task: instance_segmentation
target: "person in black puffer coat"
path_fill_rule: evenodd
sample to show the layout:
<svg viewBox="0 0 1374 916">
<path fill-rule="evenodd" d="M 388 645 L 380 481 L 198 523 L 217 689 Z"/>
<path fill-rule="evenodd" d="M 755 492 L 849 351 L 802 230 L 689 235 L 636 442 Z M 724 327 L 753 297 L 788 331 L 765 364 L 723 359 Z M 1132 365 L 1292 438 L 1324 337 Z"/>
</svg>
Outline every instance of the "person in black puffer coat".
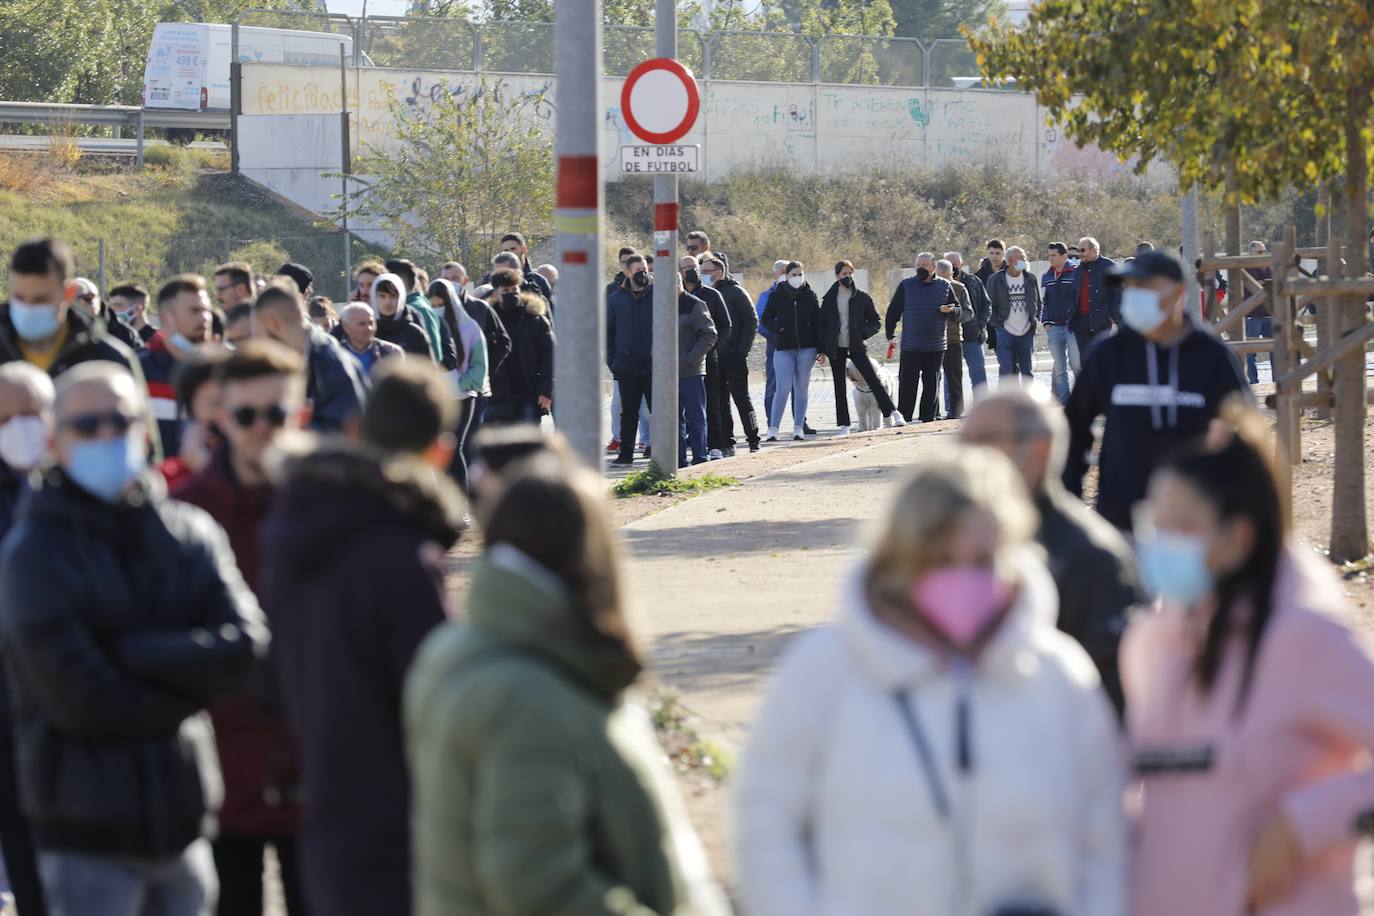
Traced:
<svg viewBox="0 0 1374 916">
<path fill-rule="evenodd" d="M 202 510 L 166 498 L 162 477 L 148 470 L 142 393 L 126 369 L 94 362 L 71 371 L 56 392 L 55 466 L 47 468 L 0 552 L 0 623 L 16 727 L 20 797 L 32 828 L 49 908 L 59 914 L 107 912 L 109 899 L 142 899 L 145 912 L 203 913 L 214 898 L 216 877 L 206 836 L 223 792 L 206 706 L 244 685 L 267 644 L 257 601 L 244 583 L 223 530 Z"/>
<path fill-rule="evenodd" d="M 730 408 L 732 400 L 740 417 L 750 452 L 759 451 L 760 443 L 756 415 L 749 390 L 748 360 L 758 332 L 758 313 L 748 293 L 729 273 L 729 263 L 724 254 L 714 253 L 701 262 L 700 270 L 703 282 L 719 292 L 730 313 L 732 332 L 729 342 L 717 346 L 722 378 L 719 407 L 725 457 L 733 457 L 735 450 L 734 426 Z"/>
<path fill-rule="evenodd" d="M 555 338 L 548 314 L 548 302 L 541 297 L 521 290 L 522 278 L 515 269 L 500 269 L 491 274 L 495 309 L 511 340 L 511 351 L 501 370 L 491 374 L 492 396 L 486 418 L 488 423 L 535 422 L 552 410 Z"/>
<path fill-rule="evenodd" d="M 766 305 L 760 322 L 774 334 L 775 351 L 774 362 L 778 385 L 769 422 L 768 441 L 776 441 L 788 395 L 792 397 L 795 442 L 804 440 L 804 424 L 806 416 L 811 368 L 816 363 L 821 344 L 820 336 L 821 310 L 818 298 L 805 279 L 803 265 L 795 260 L 787 264 L 784 280 L 775 287 Z"/>
<path fill-rule="evenodd" d="M 886 388 L 880 381 L 867 355 L 864 341 L 879 333 L 883 327 L 874 302 L 868 293 L 854 285 L 854 265 L 849 260 L 840 260 L 835 267 L 836 281 L 826 293 L 822 302 L 822 350 L 830 360 L 836 399 L 837 423 L 841 437 L 849 434 L 850 418 L 848 409 L 846 363 L 852 361 L 870 388 L 884 417 L 890 419 L 894 426 L 904 426 L 905 422 L 893 403 Z"/>
</svg>

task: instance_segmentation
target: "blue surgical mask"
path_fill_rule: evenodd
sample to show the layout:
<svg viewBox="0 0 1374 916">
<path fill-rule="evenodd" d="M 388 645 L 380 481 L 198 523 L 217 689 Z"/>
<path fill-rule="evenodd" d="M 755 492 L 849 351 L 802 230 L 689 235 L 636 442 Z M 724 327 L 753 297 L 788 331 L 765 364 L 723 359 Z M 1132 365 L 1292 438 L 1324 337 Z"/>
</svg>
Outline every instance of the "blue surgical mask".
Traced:
<svg viewBox="0 0 1374 916">
<path fill-rule="evenodd" d="M 31 342 L 48 339 L 57 333 L 59 326 L 56 314 L 57 306 L 49 304 L 27 304 L 11 300 L 9 309 L 11 320 L 20 339 Z"/>
<path fill-rule="evenodd" d="M 197 345 L 180 333 L 174 333 L 169 340 L 170 344 L 177 349 L 183 352 L 190 352 L 195 350 Z"/>
<path fill-rule="evenodd" d="M 1160 306 L 1160 294 L 1154 290 L 1141 287 L 1128 287 L 1123 292 L 1121 302 L 1121 320 L 1129 327 L 1141 334 L 1149 334 L 1159 327 L 1165 320 L 1166 316 Z"/>
<path fill-rule="evenodd" d="M 92 495 L 108 503 L 116 503 L 130 482 L 147 467 L 147 450 L 145 441 L 130 434 L 119 438 L 78 442 L 70 447 L 66 473 L 78 486 Z"/>
<path fill-rule="evenodd" d="M 1138 540 L 1137 553 L 1142 583 L 1148 593 L 1184 608 L 1192 607 L 1209 594 L 1214 586 L 1213 577 L 1206 564 L 1207 544 L 1201 537 L 1164 532 L 1156 532 Z"/>
</svg>

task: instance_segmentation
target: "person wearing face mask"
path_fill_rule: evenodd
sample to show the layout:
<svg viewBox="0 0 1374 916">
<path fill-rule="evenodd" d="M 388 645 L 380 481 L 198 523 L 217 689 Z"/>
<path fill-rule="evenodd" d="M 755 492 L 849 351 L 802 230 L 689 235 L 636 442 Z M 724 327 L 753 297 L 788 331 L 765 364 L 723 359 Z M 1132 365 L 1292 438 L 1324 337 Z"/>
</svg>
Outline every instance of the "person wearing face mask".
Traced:
<svg viewBox="0 0 1374 916">
<path fill-rule="evenodd" d="M 522 290 L 523 277 L 513 267 L 495 270 L 491 276 L 493 305 L 511 341 L 511 351 L 501 368 L 491 374 L 492 397 L 487 412 L 487 423 L 537 422 L 551 412 L 553 403 L 555 336 L 548 312 L 548 302 L 542 296 Z"/>
<path fill-rule="evenodd" d="M 708 412 L 705 379 L 705 363 L 707 355 L 716 344 L 718 334 L 706 302 L 684 290 L 681 274 L 675 274 L 678 297 L 679 438 L 678 467 L 687 467 L 687 453 L 690 445 L 693 466 L 710 460 L 707 445 Z"/>
<path fill-rule="evenodd" d="M 733 343 L 735 332 L 731 313 L 721 293 L 709 284 L 695 255 L 679 259 L 679 267 L 685 291 L 706 303 L 709 313 L 718 335 L 716 344 L 708 351 L 705 364 L 705 377 L 708 457 L 712 460 L 723 459 L 726 446 L 720 406 L 724 391 L 724 382 L 718 354 Z"/>
<path fill-rule="evenodd" d="M 143 342 L 137 333 L 120 319 L 102 300 L 98 289 L 93 281 L 83 277 L 79 277 L 74 281 L 79 291 L 72 304 L 85 313 L 89 318 L 103 322 L 108 334 L 136 353 L 143 348 Z"/>
<path fill-rule="evenodd" d="M 1102 338 L 1083 358 L 1082 368 L 1066 407 L 1072 439 L 1063 481 L 1072 494 L 1080 495 L 1095 439 L 1093 425 L 1101 415 L 1106 419 L 1098 465 L 1100 473 L 1097 511 L 1120 530 L 1130 531 L 1133 507 L 1145 496 L 1148 479 L 1169 450 L 1204 433 L 1228 394 L 1248 390 L 1239 360 L 1210 329 L 1196 325 L 1185 309 L 1182 266 L 1169 253 L 1153 252 L 1115 269 L 1113 282 L 1125 286 L 1120 292 L 1122 326 L 1115 335 Z"/>
<path fill-rule="evenodd" d="M 21 794 L 33 833 L 49 911 L 56 914 L 154 913 L 205 916 L 215 910 L 216 878 L 205 830 L 221 796 L 213 734 L 202 713 L 215 700 L 241 688 L 266 650 L 266 634 L 257 602 L 245 584 L 223 531 L 204 511 L 167 497 L 160 477 L 150 469 L 142 385 L 120 366 L 98 361 L 76 367 L 58 380 L 54 411 L 53 458 L 0 552 L 0 631 L 15 714 Z"/>
<path fill-rule="evenodd" d="M 773 361 L 778 385 L 772 404 L 767 441 L 777 441 L 784 410 L 790 395 L 794 425 L 793 441 L 804 441 L 806 433 L 805 421 L 809 396 L 810 373 L 819 355 L 821 314 L 820 303 L 805 279 L 803 264 L 792 260 L 786 266 L 785 281 L 775 286 L 771 292 L 760 322 L 772 332 L 774 351 Z"/>
<path fill-rule="evenodd" d="M 141 285 L 133 284 L 121 284 L 111 289 L 108 298 L 108 305 L 112 313 L 134 331 L 140 340 L 140 349 L 156 334 L 157 329 L 147 321 L 146 310 L 149 298 L 149 291 Z"/>
<path fill-rule="evenodd" d="M 109 361 L 123 366 L 142 383 L 142 375 L 137 358 L 129 349 L 106 333 L 104 323 L 73 307 L 77 289 L 72 279 L 74 272 L 72 252 L 66 244 L 56 239 L 44 238 L 24 242 L 16 248 L 10 261 L 9 300 L 0 311 L 0 364 L 21 360 L 31 363 L 55 378 L 77 364 L 99 360 Z"/>
<path fill-rule="evenodd" d="M 975 314 L 969 289 L 954 277 L 954 265 L 948 258 L 936 261 L 937 276 L 949 281 L 953 289 L 958 307 L 947 313 L 947 349 L 943 357 L 942 370 L 945 410 L 944 418 L 950 420 L 960 420 L 964 413 L 965 390 L 963 375 L 963 327 L 969 322 L 974 320 Z"/>
<path fill-rule="evenodd" d="M 52 407 L 55 395 L 53 382 L 44 372 L 25 362 L 13 362 L 0 367 L 0 540 L 12 529 L 21 497 L 31 492 L 30 475 L 46 455 L 52 422 Z M 21 807 L 15 764 L 16 738 L 7 681 L 0 676 L 0 847 L 10 888 L 20 913 L 42 916 L 47 912 L 35 857 L 31 829 Z"/>
<path fill-rule="evenodd" d="M 949 316 L 960 310 L 951 282 L 936 275 L 936 263 L 932 252 L 921 252 L 916 259 L 916 275 L 903 280 L 894 291 L 886 313 L 885 326 L 887 341 L 894 341 L 898 322 L 902 324 L 898 409 L 905 420 L 910 421 L 914 414 L 919 389 L 920 397 L 919 420 L 924 423 L 934 422 L 938 407 L 939 375 L 947 345 Z"/>
<path fill-rule="evenodd" d="M 1374 800 L 1374 773 L 1367 764 L 1374 749 L 1374 664 L 1358 635 L 1345 623 L 1352 610 L 1329 566 L 1292 542 L 1270 462 L 1274 447 L 1264 419 L 1240 396 L 1233 396 L 1206 437 L 1181 446 L 1159 464 L 1137 519 L 1136 535 L 1144 585 L 1162 600 L 1157 612 L 1135 615 L 1123 641 L 1121 657 L 1130 743 L 1140 784 L 1131 909 L 1135 916 L 1205 913 L 1211 916 L 1355 916 L 1354 853 Z"/>
<path fill-rule="evenodd" d="M 251 688 L 219 700 L 211 708 L 215 739 L 224 779 L 225 801 L 218 815 L 220 832 L 212 844 L 221 889 L 217 916 L 261 916 L 264 910 L 263 881 L 265 846 L 272 845 L 279 863 L 287 912 L 293 916 L 303 914 L 296 839 L 300 820 L 301 775 L 299 753 L 278 711 L 268 708 Z M 253 340 L 214 364 L 214 381 L 221 391 L 214 421 L 225 442 L 205 468 L 172 492 L 175 498 L 204 509 L 223 527 L 245 582 L 256 594 L 261 592 L 260 530 L 275 497 L 265 470 L 268 457 L 284 435 L 300 428 L 304 405 L 304 377 L 301 357 L 270 340 Z M 267 660 L 262 659 L 262 675 L 268 679 Z"/>
<path fill-rule="evenodd" d="M 757 314 L 747 291 L 730 275 L 728 258 L 723 254 L 714 253 L 701 262 L 702 283 L 718 291 L 728 309 L 732 331 L 728 344 L 719 347 L 721 379 L 719 408 L 723 440 L 723 457 L 734 457 L 736 444 L 731 406 L 732 400 L 739 415 L 750 452 L 757 452 L 761 446 L 756 416 L 749 388 L 748 362 L 758 330 Z"/>
<path fill-rule="evenodd" d="M 619 269 L 604 291 L 609 324 L 611 299 L 621 287 L 626 289 L 631 277 L 626 265 L 632 257 L 643 261 L 634 248 L 626 246 L 619 250 Z M 615 381 L 613 375 L 610 414 L 611 437 L 607 447 L 607 453 L 619 456 L 621 450 L 620 428 L 622 409 L 622 393 L 619 382 Z M 649 441 L 649 409 L 641 403 L 639 417 L 638 442 L 641 449 L 647 449 Z"/>
<path fill-rule="evenodd" d="M 159 433 L 168 456 L 180 455 L 183 417 L 179 411 L 174 384 L 174 374 L 180 363 L 195 356 L 210 339 L 212 315 L 205 282 L 198 274 L 182 274 L 165 283 L 156 294 L 162 328 L 138 357 L 147 386 L 151 410 L 158 423 Z"/>
<path fill-rule="evenodd" d="M 653 280 L 642 256 L 631 252 L 624 266 L 626 278 L 609 297 L 606 332 L 606 361 L 619 392 L 620 413 L 615 419 L 613 443 L 617 445 L 617 457 L 612 464 L 627 466 L 633 464 L 636 428 L 642 425 L 641 414 L 652 407 Z"/>
<path fill-rule="evenodd" d="M 795 916 L 802 913 L 1009 916 L 1015 914 L 1125 916 L 1127 833 L 1121 802 L 1125 771 L 1114 718 L 1092 663 L 1080 647 L 1054 629 L 1055 589 L 1030 541 L 1036 516 L 1009 461 L 991 450 L 958 448 L 947 459 L 920 464 L 901 488 L 866 558 L 844 587 L 838 620 L 792 645 L 771 684 L 740 764 L 734 799 L 736 861 L 742 900 L 751 916 Z"/>
<path fill-rule="evenodd" d="M 273 629 L 273 656 L 288 721 L 298 739 L 307 780 L 300 837 L 302 873 L 309 912 L 331 916 L 407 916 L 411 913 L 410 782 L 404 750 L 401 699 L 405 677 L 419 644 L 450 610 L 442 560 L 464 529 L 465 501 L 445 470 L 452 460 L 457 407 L 449 380 L 429 361 L 410 359 L 383 364 L 362 423 L 361 442 L 340 438 L 288 458 L 262 534 L 262 601 Z"/>
<path fill-rule="evenodd" d="M 891 400 L 886 387 L 879 380 L 866 351 L 865 341 L 880 332 L 882 324 L 871 295 L 854 284 L 854 266 L 849 260 L 839 260 L 835 266 L 836 281 L 826 293 L 822 301 L 822 348 L 831 363 L 836 402 L 837 424 L 840 437 L 851 433 L 845 366 L 851 361 L 864 379 L 877 401 L 880 412 L 896 426 L 904 426 L 905 422 Z"/>
<path fill-rule="evenodd" d="M 1018 376 L 1028 382 L 1033 376 L 1033 362 L 1035 334 L 1041 309 L 1041 288 L 1035 276 L 1027 271 L 1027 259 L 1023 249 L 1014 245 L 1006 251 L 1006 268 L 989 278 L 986 289 L 991 305 L 990 326 L 998 332 L 996 346 L 1000 380 L 1016 381 Z"/>
<path fill-rule="evenodd" d="M 950 262 L 953 268 L 952 280 L 963 285 L 969 297 L 973 315 L 969 320 L 965 321 L 961 330 L 962 350 L 972 389 L 976 391 L 987 384 L 986 365 L 983 347 L 986 342 L 991 309 L 984 284 L 977 275 L 965 271 L 962 254 L 955 251 L 945 253 L 944 258 Z"/>
</svg>

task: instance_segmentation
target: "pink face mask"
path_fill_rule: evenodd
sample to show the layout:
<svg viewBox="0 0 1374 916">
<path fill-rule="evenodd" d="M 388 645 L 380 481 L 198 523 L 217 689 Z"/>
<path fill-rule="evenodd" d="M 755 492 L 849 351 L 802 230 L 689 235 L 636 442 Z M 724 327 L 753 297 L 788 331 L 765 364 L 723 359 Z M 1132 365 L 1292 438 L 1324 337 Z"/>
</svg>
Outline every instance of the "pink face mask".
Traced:
<svg viewBox="0 0 1374 916">
<path fill-rule="evenodd" d="M 1007 606 L 1012 597 L 1012 589 L 991 570 L 983 567 L 951 567 L 928 573 L 912 586 L 910 597 L 925 621 L 958 648 L 967 648 Z"/>
</svg>

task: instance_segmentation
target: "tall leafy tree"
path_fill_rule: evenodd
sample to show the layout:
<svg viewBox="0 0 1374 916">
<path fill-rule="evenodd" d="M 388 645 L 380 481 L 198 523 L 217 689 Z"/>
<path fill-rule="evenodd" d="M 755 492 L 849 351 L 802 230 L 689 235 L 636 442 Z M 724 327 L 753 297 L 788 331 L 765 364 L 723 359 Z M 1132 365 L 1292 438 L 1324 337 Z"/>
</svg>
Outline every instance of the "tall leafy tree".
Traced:
<svg viewBox="0 0 1374 916">
<path fill-rule="evenodd" d="M 455 257 L 469 264 L 488 263 L 503 232 L 516 224 L 535 237 L 549 234 L 554 202 L 554 147 L 540 114 L 547 106 L 546 98 L 512 92 L 504 83 L 483 81 L 466 91 L 443 96 L 430 107 L 408 106 L 393 100 L 394 142 L 365 148 L 340 211 L 384 227 L 393 235 L 396 249 L 419 258 L 441 261 Z"/>
<path fill-rule="evenodd" d="M 1228 188 L 1243 199 L 1273 198 L 1290 186 L 1312 186 L 1335 178 L 1345 181 L 1346 273 L 1365 274 L 1369 171 L 1374 144 L 1374 12 L 1365 0 L 1127 0 L 1041 0 L 1024 29 L 999 28 L 971 40 L 987 75 L 1014 79 L 1032 91 L 1072 138 L 1138 160 L 1141 170 L 1160 157 L 1176 165 L 1183 183 Z M 1365 555 L 1368 545 L 1363 469 L 1364 357 L 1358 352 L 1337 367 L 1337 433 L 1331 551 L 1334 557 L 1348 559 Z M 1344 331 L 1365 321 L 1360 301 L 1342 305 Z"/>
</svg>

